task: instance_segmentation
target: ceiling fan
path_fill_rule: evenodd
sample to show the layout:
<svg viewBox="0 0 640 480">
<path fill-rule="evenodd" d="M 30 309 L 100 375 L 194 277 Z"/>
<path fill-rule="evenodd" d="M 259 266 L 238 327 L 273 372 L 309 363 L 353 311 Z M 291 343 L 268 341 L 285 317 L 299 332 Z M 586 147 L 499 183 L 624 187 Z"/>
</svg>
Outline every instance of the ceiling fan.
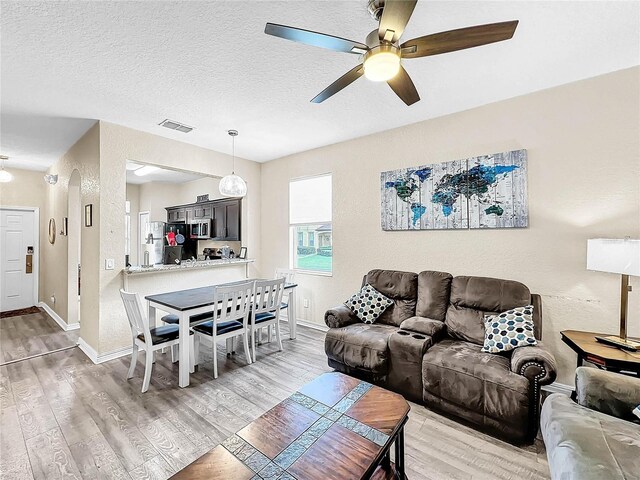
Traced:
<svg viewBox="0 0 640 480">
<path fill-rule="evenodd" d="M 392 90 L 409 106 L 421 99 L 411 79 L 401 63 L 401 59 L 410 59 L 441 54 L 507 40 L 512 37 L 518 24 L 518 20 L 469 27 L 432 34 L 409 40 L 403 43 L 399 41 L 416 5 L 417 0 L 369 0 L 368 9 L 374 19 L 379 22 L 379 26 L 366 37 L 365 43 L 325 34 L 283 25 L 267 23 L 264 33 L 286 39 L 339 52 L 362 55 L 362 62 L 330 85 L 310 101 L 314 103 L 320 103 L 337 93 L 363 75 L 373 81 L 386 81 Z"/>
</svg>

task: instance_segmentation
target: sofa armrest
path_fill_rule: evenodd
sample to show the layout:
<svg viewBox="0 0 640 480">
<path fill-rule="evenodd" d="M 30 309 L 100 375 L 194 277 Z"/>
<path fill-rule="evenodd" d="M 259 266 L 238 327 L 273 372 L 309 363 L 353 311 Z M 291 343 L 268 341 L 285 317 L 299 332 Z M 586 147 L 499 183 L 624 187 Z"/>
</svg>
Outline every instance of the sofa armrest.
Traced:
<svg viewBox="0 0 640 480">
<path fill-rule="evenodd" d="M 439 337 L 441 332 L 443 332 L 445 324 L 441 321 L 419 316 L 414 316 L 403 321 L 400 325 L 401 329 L 410 331 L 433 337 Z"/>
<path fill-rule="evenodd" d="M 631 411 L 640 404 L 640 379 L 620 374 L 587 367 L 579 367 L 576 371 L 576 391 L 578 404 L 603 413 L 627 420 L 638 420 Z"/>
<path fill-rule="evenodd" d="M 555 358 L 551 352 L 539 341 L 536 346 L 526 346 L 515 349 L 511 357 L 511 371 L 527 377 L 531 381 L 536 380 L 540 386 L 552 383 L 556 379 L 557 373 L 557 366 Z"/>
<path fill-rule="evenodd" d="M 340 305 L 326 311 L 325 316 L 325 322 L 328 327 L 333 328 L 338 328 L 343 327 L 360 322 L 360 319 L 345 305 Z"/>
</svg>

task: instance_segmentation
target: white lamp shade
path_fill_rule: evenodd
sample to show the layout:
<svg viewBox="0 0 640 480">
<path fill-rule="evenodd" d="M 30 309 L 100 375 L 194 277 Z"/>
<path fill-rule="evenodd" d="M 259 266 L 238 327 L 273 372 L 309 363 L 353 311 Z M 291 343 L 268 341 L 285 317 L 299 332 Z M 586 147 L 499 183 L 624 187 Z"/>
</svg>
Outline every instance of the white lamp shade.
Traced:
<svg viewBox="0 0 640 480">
<path fill-rule="evenodd" d="M 634 239 L 589 239 L 587 247 L 587 269 L 590 270 L 622 274 L 640 276 L 640 240 Z"/>
<path fill-rule="evenodd" d="M 219 185 L 219 189 L 220 193 L 224 196 L 231 197 L 244 197 L 247 193 L 247 186 L 245 181 L 240 177 L 234 174 L 226 176 L 222 178 Z"/>
</svg>

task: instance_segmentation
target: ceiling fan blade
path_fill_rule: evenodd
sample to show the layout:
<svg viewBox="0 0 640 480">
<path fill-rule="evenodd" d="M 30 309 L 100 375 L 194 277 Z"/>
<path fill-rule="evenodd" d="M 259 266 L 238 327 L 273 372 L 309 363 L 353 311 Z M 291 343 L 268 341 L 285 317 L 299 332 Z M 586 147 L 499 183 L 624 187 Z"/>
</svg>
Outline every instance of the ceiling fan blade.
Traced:
<svg viewBox="0 0 640 480">
<path fill-rule="evenodd" d="M 394 44 L 400 38 L 412 14 L 418 0 L 385 0 L 381 19 L 379 25 L 379 36 L 380 40 L 385 40 Z"/>
<path fill-rule="evenodd" d="M 512 38 L 518 24 L 518 20 L 512 21 L 468 27 L 429 35 L 409 40 L 401 45 L 403 58 L 415 58 L 440 54 L 479 46 L 502 41 L 507 40 Z"/>
<path fill-rule="evenodd" d="M 401 65 L 400 70 L 396 76 L 389 80 L 387 82 L 394 92 L 404 101 L 407 106 L 409 106 L 419 101 L 420 98 L 415 86 L 405 69 Z"/>
<path fill-rule="evenodd" d="M 283 25 L 267 23 L 265 27 L 265 33 L 270 35 L 305 44 L 340 52 L 362 54 L 368 50 L 368 46 L 364 44 L 346 39 L 325 34 Z"/>
<path fill-rule="evenodd" d="M 349 85 L 363 75 L 364 71 L 363 65 L 361 63 L 349 71 L 326 88 L 310 101 L 313 103 L 320 103 L 337 93 Z"/>
</svg>

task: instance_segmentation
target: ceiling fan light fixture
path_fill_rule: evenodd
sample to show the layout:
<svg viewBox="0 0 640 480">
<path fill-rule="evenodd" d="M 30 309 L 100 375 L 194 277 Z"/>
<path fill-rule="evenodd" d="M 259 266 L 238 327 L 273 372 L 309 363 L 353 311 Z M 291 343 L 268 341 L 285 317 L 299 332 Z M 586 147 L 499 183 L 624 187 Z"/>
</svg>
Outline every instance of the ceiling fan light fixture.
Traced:
<svg viewBox="0 0 640 480">
<path fill-rule="evenodd" d="M 401 64 L 400 49 L 393 45 L 380 45 L 369 50 L 365 55 L 363 66 L 364 66 L 364 74 L 367 79 L 376 82 L 388 81 L 397 75 L 400 69 Z"/>
</svg>

